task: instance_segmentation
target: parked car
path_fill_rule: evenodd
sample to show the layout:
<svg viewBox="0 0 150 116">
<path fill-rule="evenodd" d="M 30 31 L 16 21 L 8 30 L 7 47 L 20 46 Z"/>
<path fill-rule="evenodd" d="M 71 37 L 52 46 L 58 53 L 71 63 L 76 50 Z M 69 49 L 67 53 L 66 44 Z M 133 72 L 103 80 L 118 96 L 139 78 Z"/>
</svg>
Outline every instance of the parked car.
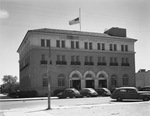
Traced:
<svg viewBox="0 0 150 116">
<path fill-rule="evenodd" d="M 98 96 L 98 93 L 92 88 L 83 88 L 80 92 L 80 93 L 84 98 L 84 96 L 89 97 L 94 97 Z"/>
<path fill-rule="evenodd" d="M 71 98 L 75 97 L 76 98 L 82 97 L 80 94 L 80 92 L 74 88 L 68 88 L 66 89 L 62 92 L 61 92 L 58 94 L 57 95 L 58 98 L 67 98 L 67 97 Z"/>
<path fill-rule="evenodd" d="M 142 87 L 138 90 L 141 91 L 150 91 L 150 86 L 145 86 L 143 87 Z"/>
<path fill-rule="evenodd" d="M 96 89 L 95 89 L 99 96 L 110 96 L 111 94 L 110 90 L 106 88 L 98 88 Z"/>
<path fill-rule="evenodd" d="M 112 99 L 116 99 L 118 101 L 122 101 L 124 99 L 143 99 L 141 100 L 146 101 L 150 100 L 150 93 L 145 91 L 139 91 L 134 87 L 119 87 L 121 88 L 117 88 L 112 94 L 111 97 Z"/>
</svg>

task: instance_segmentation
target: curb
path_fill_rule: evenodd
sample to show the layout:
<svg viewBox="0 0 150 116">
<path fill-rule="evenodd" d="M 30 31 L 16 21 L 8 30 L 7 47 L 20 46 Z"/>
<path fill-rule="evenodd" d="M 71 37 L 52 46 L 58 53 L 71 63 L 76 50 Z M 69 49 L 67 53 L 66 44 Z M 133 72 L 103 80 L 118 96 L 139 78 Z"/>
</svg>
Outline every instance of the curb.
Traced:
<svg viewBox="0 0 150 116">
<path fill-rule="evenodd" d="M 26 101 L 39 100 L 47 100 L 49 98 L 45 97 L 40 98 L 42 97 L 38 98 L 21 98 L 7 99 L 0 99 L 0 102 L 4 102 L 15 101 Z M 51 99 L 57 99 L 57 97 L 51 97 Z"/>
</svg>

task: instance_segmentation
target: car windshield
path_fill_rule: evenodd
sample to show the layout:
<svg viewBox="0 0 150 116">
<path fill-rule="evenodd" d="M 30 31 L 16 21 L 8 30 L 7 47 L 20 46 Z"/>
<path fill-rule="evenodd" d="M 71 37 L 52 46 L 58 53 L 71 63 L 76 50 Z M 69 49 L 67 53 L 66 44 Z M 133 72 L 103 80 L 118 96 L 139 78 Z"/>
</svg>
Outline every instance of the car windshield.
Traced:
<svg viewBox="0 0 150 116">
<path fill-rule="evenodd" d="M 95 92 L 93 89 L 89 88 L 88 91 L 93 92 Z"/>
</svg>

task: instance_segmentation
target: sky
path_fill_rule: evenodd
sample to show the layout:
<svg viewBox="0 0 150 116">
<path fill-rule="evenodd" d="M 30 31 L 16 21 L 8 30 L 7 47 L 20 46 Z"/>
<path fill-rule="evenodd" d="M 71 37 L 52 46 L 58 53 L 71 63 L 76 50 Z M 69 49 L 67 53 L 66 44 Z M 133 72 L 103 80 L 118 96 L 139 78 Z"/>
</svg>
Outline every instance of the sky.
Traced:
<svg viewBox="0 0 150 116">
<path fill-rule="evenodd" d="M 127 28 L 127 37 L 137 39 L 137 41 L 135 44 L 135 63 L 136 73 L 140 69 L 150 70 L 150 0 L 0 0 L 0 84 L 2 84 L 1 78 L 2 79 L 4 75 L 10 75 L 19 77 L 19 54 L 16 52 L 23 39 L 28 30 L 44 28 L 59 29 L 71 30 L 75 30 L 79 31 L 80 29 L 78 24 L 69 26 L 69 20 L 76 19 L 79 15 L 79 8 L 81 8 L 81 31 L 95 32 L 102 33 L 107 29 L 114 27 Z"/>
</svg>

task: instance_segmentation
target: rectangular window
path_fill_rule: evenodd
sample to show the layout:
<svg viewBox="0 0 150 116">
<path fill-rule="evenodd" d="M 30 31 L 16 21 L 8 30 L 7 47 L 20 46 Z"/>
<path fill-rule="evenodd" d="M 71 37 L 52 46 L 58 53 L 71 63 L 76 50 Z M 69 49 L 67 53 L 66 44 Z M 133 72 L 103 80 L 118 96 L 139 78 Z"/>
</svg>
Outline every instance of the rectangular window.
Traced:
<svg viewBox="0 0 150 116">
<path fill-rule="evenodd" d="M 74 41 L 71 41 L 71 48 L 74 49 Z"/>
<path fill-rule="evenodd" d="M 65 86 L 65 79 L 62 77 L 58 77 L 58 86 Z"/>
<path fill-rule="evenodd" d="M 76 56 L 76 61 L 79 62 L 80 62 L 79 57 L 80 56 Z"/>
<path fill-rule="evenodd" d="M 85 62 L 88 62 L 88 56 L 85 56 Z"/>
<path fill-rule="evenodd" d="M 41 47 L 45 47 L 45 40 L 43 39 L 41 39 Z"/>
<path fill-rule="evenodd" d="M 124 45 L 121 45 L 121 51 L 124 51 Z"/>
<path fill-rule="evenodd" d="M 41 60 L 44 61 L 45 61 L 45 55 L 43 53 L 41 56 Z"/>
<path fill-rule="evenodd" d="M 56 40 L 56 47 L 60 47 L 60 40 Z"/>
<path fill-rule="evenodd" d="M 46 41 L 47 47 L 50 47 L 50 40 L 48 40 Z"/>
<path fill-rule="evenodd" d="M 76 48 L 79 49 L 79 41 L 76 41 Z"/>
<path fill-rule="evenodd" d="M 62 55 L 62 61 L 65 61 L 65 55 Z"/>
<path fill-rule="evenodd" d="M 88 43 L 86 41 L 84 44 L 84 48 L 87 49 L 88 49 Z"/>
<path fill-rule="evenodd" d="M 60 41 L 62 42 L 62 48 L 65 48 L 65 40 Z"/>
<path fill-rule="evenodd" d="M 125 45 L 125 51 L 128 51 L 128 45 Z"/>
<path fill-rule="evenodd" d="M 91 55 L 89 58 L 89 62 L 93 62 L 93 57 Z"/>
<path fill-rule="evenodd" d="M 101 57 L 98 57 L 98 62 L 101 63 Z"/>
<path fill-rule="evenodd" d="M 117 46 L 118 45 L 114 44 L 114 51 L 117 51 Z"/>
<path fill-rule="evenodd" d="M 100 43 L 97 43 L 97 49 L 100 50 L 101 50 L 101 48 Z"/>
<path fill-rule="evenodd" d="M 48 78 L 43 78 L 43 87 L 47 87 L 48 85 Z"/>
<path fill-rule="evenodd" d="M 71 61 L 74 62 L 75 61 L 74 56 L 71 56 Z"/>
<path fill-rule="evenodd" d="M 129 82 L 128 78 L 129 77 L 123 77 L 123 85 L 128 85 L 128 80 Z"/>
<path fill-rule="evenodd" d="M 102 50 L 105 50 L 105 45 L 106 44 L 102 43 Z"/>
<path fill-rule="evenodd" d="M 105 63 L 105 57 L 102 57 L 102 62 Z"/>
<path fill-rule="evenodd" d="M 113 49 L 112 44 L 110 44 L 110 51 L 114 50 Z"/>
<path fill-rule="evenodd" d="M 92 42 L 89 42 L 89 50 L 92 50 Z"/>
<path fill-rule="evenodd" d="M 57 61 L 60 61 L 60 55 L 57 55 Z"/>
</svg>

